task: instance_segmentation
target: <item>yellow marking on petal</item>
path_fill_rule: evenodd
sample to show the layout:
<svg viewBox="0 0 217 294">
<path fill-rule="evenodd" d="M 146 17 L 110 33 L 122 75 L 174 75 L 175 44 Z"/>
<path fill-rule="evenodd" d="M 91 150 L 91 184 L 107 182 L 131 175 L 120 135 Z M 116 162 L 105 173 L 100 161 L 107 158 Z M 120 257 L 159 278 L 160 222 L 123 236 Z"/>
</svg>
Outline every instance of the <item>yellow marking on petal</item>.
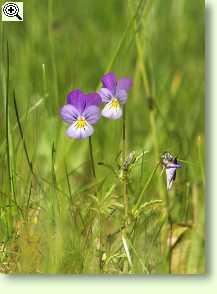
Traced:
<svg viewBox="0 0 217 294">
<path fill-rule="evenodd" d="M 111 108 L 119 109 L 118 108 L 120 107 L 120 103 L 119 103 L 118 99 L 114 98 L 111 100 Z"/>
<path fill-rule="evenodd" d="M 75 127 L 78 129 L 85 128 L 87 125 L 87 121 L 82 117 L 80 117 L 80 119 L 79 117 L 75 123 Z"/>
</svg>

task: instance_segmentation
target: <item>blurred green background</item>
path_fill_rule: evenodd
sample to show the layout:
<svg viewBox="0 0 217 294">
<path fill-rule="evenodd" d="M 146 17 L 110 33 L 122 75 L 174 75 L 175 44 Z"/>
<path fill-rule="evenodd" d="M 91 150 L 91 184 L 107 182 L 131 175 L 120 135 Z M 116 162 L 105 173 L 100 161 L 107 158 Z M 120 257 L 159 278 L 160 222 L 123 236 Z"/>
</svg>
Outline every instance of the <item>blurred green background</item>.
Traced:
<svg viewBox="0 0 217 294">
<path fill-rule="evenodd" d="M 142 164 L 135 168 L 130 177 L 129 206 L 133 206 L 145 182 L 150 175 L 161 153 L 167 150 L 186 162 L 178 173 L 174 190 L 171 194 L 173 221 L 176 227 L 173 255 L 173 273 L 204 273 L 204 267 L 204 71 L 204 0 L 179 0 L 119 1 L 115 0 L 103 1 L 98 0 L 48 1 L 29 0 L 24 2 L 24 22 L 1 22 L 0 107 L 0 200 L 1 210 L 0 221 L 1 263 L 0 268 L 1 272 L 78 273 L 98 273 L 96 262 L 97 235 L 99 224 L 93 213 L 94 204 L 89 195 L 91 191 L 91 178 L 87 140 L 79 141 L 70 139 L 65 135 L 66 125 L 59 117 L 59 110 L 66 101 L 66 94 L 76 87 L 88 92 L 99 88 L 101 75 L 113 70 L 118 77 L 127 76 L 132 78 L 134 84 L 127 103 L 127 150 L 136 152 L 149 151 L 144 157 Z M 135 252 L 133 273 L 167 273 L 163 254 L 162 233 L 156 229 L 164 225 L 164 213 L 159 209 L 153 209 L 142 216 L 137 223 L 137 231 L 132 238 Z M 121 148 L 121 121 L 112 121 L 102 118 L 95 128 L 93 139 L 94 155 L 96 162 L 110 163 L 117 170 L 116 158 Z M 153 178 L 144 197 L 144 202 L 164 198 L 165 192 L 165 177 L 159 170 Z M 98 194 L 106 193 L 116 180 L 110 170 L 97 164 Z M 115 230 L 121 225 L 121 211 L 112 216 L 106 211 L 103 219 L 105 241 L 108 227 Z M 104 273 L 122 273 L 121 266 L 118 260 L 112 264 L 106 262 Z M 13 96 L 14 90 L 24 139 L 22 140 L 14 105 Z M 118 250 L 112 243 L 110 251 L 105 249 L 107 257 Z M 115 195 L 122 201 L 121 188 L 116 186 Z M 9 80 L 7 80 L 7 42 L 9 55 Z M 34 177 L 26 159 L 27 153 L 34 170 Z M 91 238 L 88 234 L 88 223 L 92 223 Z"/>
</svg>

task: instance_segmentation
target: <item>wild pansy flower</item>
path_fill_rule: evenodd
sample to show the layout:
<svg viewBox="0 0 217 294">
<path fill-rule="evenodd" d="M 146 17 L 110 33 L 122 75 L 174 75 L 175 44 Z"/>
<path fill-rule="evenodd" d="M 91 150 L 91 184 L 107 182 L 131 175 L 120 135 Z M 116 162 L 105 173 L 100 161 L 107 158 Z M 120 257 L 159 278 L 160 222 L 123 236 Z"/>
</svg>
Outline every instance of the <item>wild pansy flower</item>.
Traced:
<svg viewBox="0 0 217 294">
<path fill-rule="evenodd" d="M 103 76 L 101 79 L 103 86 L 98 92 L 102 99 L 102 102 L 106 103 L 102 111 L 102 115 L 105 117 L 112 119 L 119 119 L 122 115 L 122 108 L 121 106 L 126 103 L 128 96 L 128 92 L 129 90 L 132 86 L 132 81 L 129 79 L 124 77 L 118 80 L 117 79 L 114 73 L 110 72 Z"/>
<path fill-rule="evenodd" d="M 100 111 L 98 106 L 101 104 L 101 100 L 100 96 L 96 93 L 84 94 L 81 90 L 77 89 L 69 93 L 67 97 L 67 104 L 62 107 L 60 111 L 61 116 L 64 121 L 70 124 L 69 128 L 67 129 L 66 134 L 70 137 L 78 139 L 82 139 L 90 136 L 93 134 L 94 130 L 92 126 L 94 124 L 99 120 L 100 116 Z"/>
<path fill-rule="evenodd" d="M 175 158 L 168 152 L 166 152 L 161 156 L 163 165 L 166 170 L 167 186 L 167 190 L 170 190 L 172 187 L 174 180 L 175 182 L 176 174 L 176 169 L 182 167 L 180 163 L 178 163 L 177 158 Z"/>
</svg>

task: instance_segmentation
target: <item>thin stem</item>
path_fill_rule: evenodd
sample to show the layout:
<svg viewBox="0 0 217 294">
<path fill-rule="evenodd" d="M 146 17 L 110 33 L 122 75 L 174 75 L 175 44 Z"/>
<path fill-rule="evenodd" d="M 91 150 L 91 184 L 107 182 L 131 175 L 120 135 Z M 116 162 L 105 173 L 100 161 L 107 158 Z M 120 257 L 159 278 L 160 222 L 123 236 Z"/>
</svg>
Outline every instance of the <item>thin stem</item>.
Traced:
<svg viewBox="0 0 217 294">
<path fill-rule="evenodd" d="M 94 158 L 93 153 L 92 142 L 91 135 L 89 138 L 89 151 L 91 164 L 92 174 L 95 179 L 96 179 L 96 174 L 95 169 Z"/>
<path fill-rule="evenodd" d="M 167 215 L 167 219 L 169 228 L 168 239 L 168 268 L 169 274 L 172 274 L 172 236 L 173 224 L 171 214 L 170 207 L 170 201 L 168 193 L 168 191 L 167 190 L 166 197 Z"/>
<path fill-rule="evenodd" d="M 169 220 L 168 218 L 169 228 L 169 247 L 168 258 L 169 270 L 169 274 L 172 274 L 172 228 L 173 230 L 172 226 L 173 226 L 171 219 Z"/>
<path fill-rule="evenodd" d="M 156 121 L 154 109 L 150 109 L 149 113 L 150 125 L 152 137 L 154 150 L 155 158 L 157 160 L 159 156 L 159 150 L 158 139 L 156 129 Z M 162 177 L 158 177 L 158 186 L 159 194 L 161 199 L 165 199 L 164 191 L 163 186 Z M 152 97 L 151 99 L 153 99 Z"/>
<path fill-rule="evenodd" d="M 9 227 L 11 230 L 12 224 L 12 208 L 11 202 L 12 204 L 11 194 L 14 195 L 14 186 L 12 170 L 11 153 L 11 149 L 10 130 L 10 126 L 9 107 L 9 80 L 10 74 L 9 67 L 10 63 L 9 54 L 9 46 L 7 41 L 7 61 L 6 80 L 6 118 L 5 116 L 6 122 L 6 147 L 7 161 L 8 171 L 8 175 L 10 186 L 10 190 L 9 197 L 8 202 L 9 200 Z"/>
<path fill-rule="evenodd" d="M 128 204 L 127 185 L 127 170 L 123 169 L 122 172 L 123 180 L 123 192 L 124 210 L 124 225 L 123 236 L 127 236 L 125 237 L 128 238 Z M 124 104 L 123 109 L 122 128 L 122 167 L 126 159 L 126 108 Z M 128 258 L 128 262 L 124 262 L 123 268 L 123 272 L 126 273 L 128 272 L 128 264 L 129 260 Z"/>
<path fill-rule="evenodd" d="M 103 245 L 102 247 L 103 241 L 103 222 L 101 212 L 99 215 L 99 230 L 100 228 L 99 237 L 99 266 L 100 272 L 103 272 L 103 259 L 102 261 L 103 253 Z"/>
<path fill-rule="evenodd" d="M 140 0 L 139 4 L 138 4 L 135 12 L 129 21 L 124 32 L 123 33 L 120 39 L 114 52 L 114 54 L 112 58 L 105 71 L 105 72 L 109 72 L 111 69 L 113 65 L 117 59 L 119 55 L 124 44 L 125 39 L 128 37 L 128 34 L 131 28 L 133 23 L 136 19 L 141 10 L 141 9 L 143 5 L 144 0 Z M 100 85 L 100 83 L 97 88 L 98 89 Z"/>
<path fill-rule="evenodd" d="M 199 162 L 201 173 L 201 174 L 203 185 L 205 185 L 205 174 L 204 167 L 203 152 L 201 149 L 203 142 L 201 136 L 199 135 L 197 139 L 198 152 Z"/>
<path fill-rule="evenodd" d="M 125 221 L 125 227 L 127 233 L 128 229 L 127 231 L 128 223 L 128 203 L 127 186 L 127 170 L 124 170 L 123 173 L 123 189 L 124 203 L 125 213 L 124 217 Z M 124 105 L 123 110 L 122 128 L 122 163 L 124 163 L 126 159 L 126 109 Z"/>
<path fill-rule="evenodd" d="M 123 191 L 124 209 L 124 223 L 123 238 L 125 235 L 126 239 L 128 239 L 128 197 L 127 184 L 128 178 L 128 174 L 127 170 L 123 169 Z M 123 109 L 122 128 L 122 165 L 123 165 L 126 159 L 126 109 L 124 104 Z M 129 260 L 128 258 L 128 262 L 124 262 L 124 265 L 123 270 L 126 274 L 128 272 Z M 125 250 L 126 252 L 126 247 Z"/>
<path fill-rule="evenodd" d="M 102 217 L 100 213 L 99 214 L 98 218 L 99 222 L 99 271 L 102 272 L 103 272 L 103 268 L 102 255 L 103 254 L 102 237 L 103 232 L 102 231 Z M 95 163 L 94 162 L 93 150 L 91 136 L 89 138 L 89 151 L 91 164 L 92 174 L 94 179 L 96 179 Z M 96 189 L 95 195 L 97 196 L 97 191 Z"/>
</svg>

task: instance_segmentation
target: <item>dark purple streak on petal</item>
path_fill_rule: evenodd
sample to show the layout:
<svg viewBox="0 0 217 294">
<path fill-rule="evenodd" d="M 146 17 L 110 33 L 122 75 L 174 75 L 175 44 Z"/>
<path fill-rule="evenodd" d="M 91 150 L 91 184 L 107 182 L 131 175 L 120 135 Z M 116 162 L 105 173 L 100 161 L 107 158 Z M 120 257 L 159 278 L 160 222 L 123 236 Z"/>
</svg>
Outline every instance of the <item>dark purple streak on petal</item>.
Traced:
<svg viewBox="0 0 217 294">
<path fill-rule="evenodd" d="M 63 120 L 69 123 L 72 123 L 77 120 L 78 115 L 79 117 L 79 113 L 78 111 L 73 105 L 69 104 L 68 104 L 66 105 L 65 105 L 61 108 L 60 113 L 61 116 Z"/>
<path fill-rule="evenodd" d="M 98 107 L 94 105 L 90 105 L 92 106 L 87 107 L 84 111 L 82 115 L 83 115 L 86 120 L 89 124 L 94 124 L 99 120 L 101 115 L 100 111 Z"/>
</svg>

